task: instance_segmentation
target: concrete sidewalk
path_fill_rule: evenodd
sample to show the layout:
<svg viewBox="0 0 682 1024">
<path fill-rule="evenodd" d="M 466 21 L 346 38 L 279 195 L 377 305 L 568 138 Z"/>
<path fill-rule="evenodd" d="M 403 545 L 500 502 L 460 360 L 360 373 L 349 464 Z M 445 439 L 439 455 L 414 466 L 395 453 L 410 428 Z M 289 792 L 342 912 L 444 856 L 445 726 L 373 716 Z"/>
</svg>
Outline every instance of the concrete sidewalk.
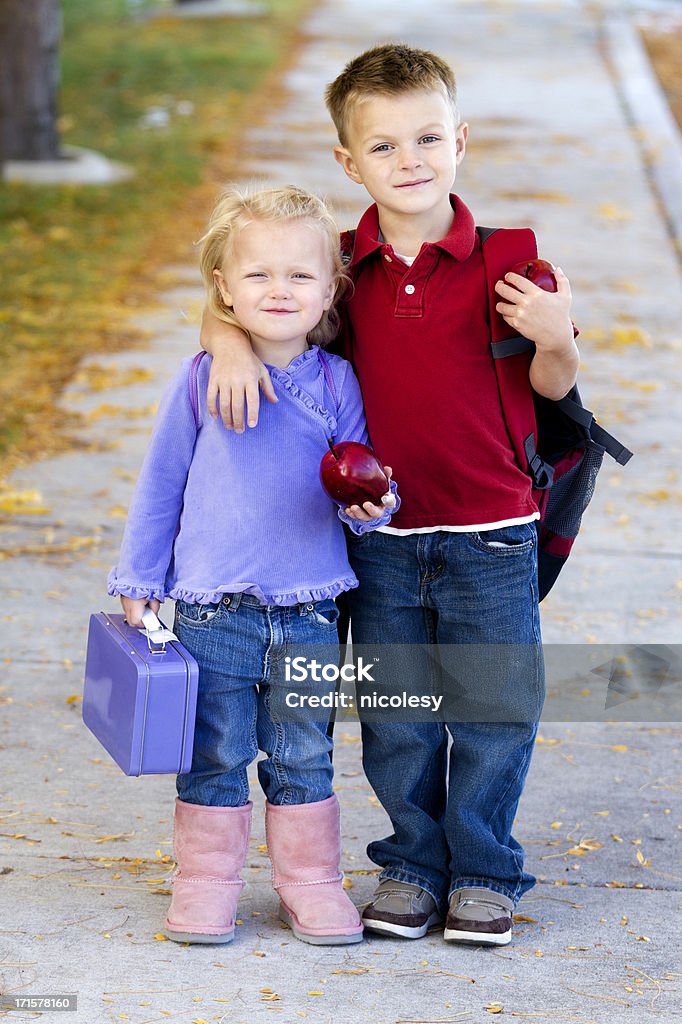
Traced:
<svg viewBox="0 0 682 1024">
<path fill-rule="evenodd" d="M 106 572 L 116 557 L 124 515 L 148 437 L 152 405 L 182 356 L 195 350 L 202 296 L 188 238 L 188 267 L 178 268 L 184 283 L 164 297 L 163 309 L 139 321 L 152 332 L 148 349 L 91 360 L 64 399 L 88 417 L 81 450 L 16 472 L 9 483 L 18 491 L 38 490 L 47 512 L 7 517 L 0 522 L 0 574 L 7 600 L 2 620 L 0 864 L 0 991 L 19 994 L 77 993 L 79 1022 L 186 1022 L 392 1024 L 487 1020 L 496 1013 L 547 1020 L 647 1022 L 679 1016 L 678 930 L 674 919 L 680 904 L 679 730 L 675 723 L 544 723 L 516 828 L 539 884 L 520 904 L 512 946 L 495 951 L 446 946 L 437 931 L 417 943 L 371 937 L 348 950 L 305 946 L 278 922 L 264 842 L 261 796 L 254 778 L 255 826 L 236 941 L 229 947 L 181 947 L 158 938 L 168 902 L 173 777 L 125 778 L 81 724 L 79 703 L 88 615 L 117 605 L 105 595 Z M 482 224 L 532 224 L 545 257 L 562 266 L 571 279 L 581 337 L 583 399 L 637 456 L 626 469 L 606 464 L 574 556 L 542 612 L 547 643 L 675 644 L 681 635 L 680 458 L 682 377 L 679 266 L 657 193 L 652 163 L 608 47 L 615 33 L 637 45 L 616 4 L 422 0 L 337 0 L 322 4 L 309 19 L 299 61 L 283 82 L 280 105 L 245 140 L 244 177 L 302 184 L 332 197 L 341 224 L 350 226 L 367 204 L 330 156 L 334 138 L 321 99 L 324 86 L 351 56 L 376 42 L 397 38 L 437 50 L 453 63 L 460 83 L 462 115 L 471 125 L 471 144 L 456 186 Z M 358 904 L 368 897 L 376 879 L 364 845 L 387 831 L 387 820 L 362 775 L 358 727 L 342 724 L 336 732 L 336 788 L 343 807 L 344 865 Z M 29 1021 L 36 1013 L 8 1012 L 8 1020 Z"/>
</svg>

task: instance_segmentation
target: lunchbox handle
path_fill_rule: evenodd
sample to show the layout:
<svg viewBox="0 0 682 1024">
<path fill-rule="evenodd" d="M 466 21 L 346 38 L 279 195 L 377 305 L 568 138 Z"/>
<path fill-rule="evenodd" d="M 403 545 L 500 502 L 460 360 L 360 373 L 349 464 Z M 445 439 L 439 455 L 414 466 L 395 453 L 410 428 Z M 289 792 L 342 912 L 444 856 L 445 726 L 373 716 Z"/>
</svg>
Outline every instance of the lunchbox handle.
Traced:
<svg viewBox="0 0 682 1024">
<path fill-rule="evenodd" d="M 166 642 L 171 641 L 178 641 L 177 636 L 161 622 L 154 611 L 148 606 L 142 615 L 143 630 L 147 640 L 149 650 L 151 654 L 164 654 L 166 650 Z"/>
</svg>

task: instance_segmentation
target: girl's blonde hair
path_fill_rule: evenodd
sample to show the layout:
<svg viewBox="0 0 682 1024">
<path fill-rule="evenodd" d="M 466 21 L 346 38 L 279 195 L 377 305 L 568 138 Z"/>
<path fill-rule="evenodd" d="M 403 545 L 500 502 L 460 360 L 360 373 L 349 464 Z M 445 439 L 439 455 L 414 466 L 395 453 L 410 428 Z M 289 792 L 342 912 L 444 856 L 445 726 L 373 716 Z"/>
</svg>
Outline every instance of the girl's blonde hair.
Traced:
<svg viewBox="0 0 682 1024">
<path fill-rule="evenodd" d="M 208 229 L 201 239 L 200 266 L 207 292 L 208 306 L 217 318 L 245 330 L 236 317 L 233 309 L 225 303 L 214 275 L 214 270 L 221 270 L 229 258 L 238 232 L 254 220 L 277 222 L 308 219 L 318 225 L 327 241 L 332 277 L 335 288 L 332 306 L 323 315 L 320 321 L 307 336 L 309 342 L 324 346 L 337 335 L 340 323 L 335 305 L 345 289 L 348 282 L 341 257 L 339 230 L 326 204 L 317 196 L 295 186 L 286 186 L 261 190 L 241 189 L 232 185 L 223 192 L 210 217 Z"/>
</svg>

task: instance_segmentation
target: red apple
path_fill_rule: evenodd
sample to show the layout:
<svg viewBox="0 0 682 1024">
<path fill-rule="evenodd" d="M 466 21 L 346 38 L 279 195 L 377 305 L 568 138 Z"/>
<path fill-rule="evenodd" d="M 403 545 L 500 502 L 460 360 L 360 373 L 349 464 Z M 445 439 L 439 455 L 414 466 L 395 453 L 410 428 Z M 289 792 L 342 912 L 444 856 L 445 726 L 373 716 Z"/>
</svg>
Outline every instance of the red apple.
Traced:
<svg viewBox="0 0 682 1024">
<path fill-rule="evenodd" d="M 348 441 L 336 443 L 329 439 L 329 451 L 322 457 L 320 465 L 320 480 L 325 491 L 333 500 L 343 506 L 355 504 L 362 504 L 367 501 L 378 502 L 382 496 L 389 491 L 389 481 L 380 462 L 371 448 L 363 443 Z"/>
<path fill-rule="evenodd" d="M 539 287 L 549 292 L 557 292 L 557 284 L 554 272 L 554 267 L 551 262 L 540 259 L 534 259 L 516 263 L 511 268 L 511 272 L 516 273 L 526 278 Z"/>
</svg>

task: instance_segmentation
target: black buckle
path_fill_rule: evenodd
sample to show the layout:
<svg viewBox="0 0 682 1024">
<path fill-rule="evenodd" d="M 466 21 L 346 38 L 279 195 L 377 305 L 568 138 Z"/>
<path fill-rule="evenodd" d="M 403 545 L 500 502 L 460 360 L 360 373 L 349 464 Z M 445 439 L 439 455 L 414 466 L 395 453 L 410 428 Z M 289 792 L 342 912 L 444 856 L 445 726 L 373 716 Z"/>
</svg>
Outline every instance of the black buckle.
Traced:
<svg viewBox="0 0 682 1024">
<path fill-rule="evenodd" d="M 552 466 L 544 462 L 537 452 L 529 462 L 529 470 L 533 478 L 536 489 L 548 489 L 553 485 L 554 470 Z"/>
</svg>

